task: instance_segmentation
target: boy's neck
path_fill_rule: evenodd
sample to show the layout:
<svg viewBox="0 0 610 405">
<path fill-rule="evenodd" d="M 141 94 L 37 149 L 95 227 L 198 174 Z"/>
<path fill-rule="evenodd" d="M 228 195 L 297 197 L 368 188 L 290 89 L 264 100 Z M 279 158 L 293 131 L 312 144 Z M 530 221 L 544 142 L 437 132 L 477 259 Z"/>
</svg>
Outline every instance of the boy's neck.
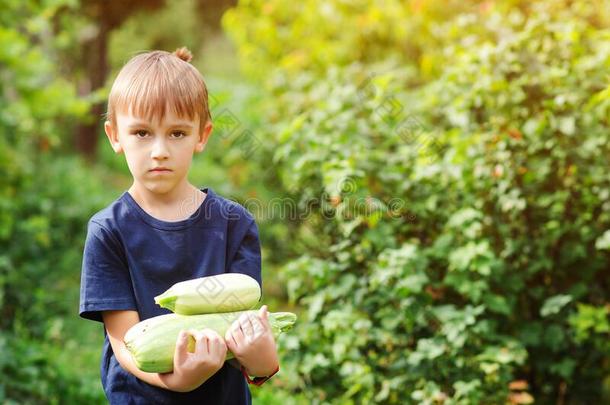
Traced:
<svg viewBox="0 0 610 405">
<path fill-rule="evenodd" d="M 160 220 L 167 221 L 180 221 L 188 218 L 196 211 L 208 195 L 189 183 L 186 183 L 183 190 L 175 190 L 171 193 L 165 194 L 156 194 L 146 190 L 143 190 L 134 183 L 128 191 L 135 201 L 150 215 Z"/>
</svg>

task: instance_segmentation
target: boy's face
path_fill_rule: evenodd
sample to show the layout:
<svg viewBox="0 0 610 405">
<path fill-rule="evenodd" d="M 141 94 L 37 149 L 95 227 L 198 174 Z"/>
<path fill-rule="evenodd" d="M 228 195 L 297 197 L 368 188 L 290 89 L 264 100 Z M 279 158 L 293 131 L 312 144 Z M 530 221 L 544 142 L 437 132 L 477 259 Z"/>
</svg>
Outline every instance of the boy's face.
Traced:
<svg viewBox="0 0 610 405">
<path fill-rule="evenodd" d="M 210 121 L 200 130 L 198 115 L 193 120 L 178 116 L 169 110 L 161 122 L 157 119 L 150 121 L 143 117 L 134 116 L 130 111 L 117 113 L 116 118 L 117 126 L 116 130 L 108 120 L 105 124 L 105 131 L 115 152 L 125 154 L 127 163 L 137 185 L 155 194 L 167 194 L 180 189 L 187 181 L 188 173 L 194 153 L 203 152 L 213 126 Z M 154 170 L 161 168 L 166 170 Z"/>
</svg>

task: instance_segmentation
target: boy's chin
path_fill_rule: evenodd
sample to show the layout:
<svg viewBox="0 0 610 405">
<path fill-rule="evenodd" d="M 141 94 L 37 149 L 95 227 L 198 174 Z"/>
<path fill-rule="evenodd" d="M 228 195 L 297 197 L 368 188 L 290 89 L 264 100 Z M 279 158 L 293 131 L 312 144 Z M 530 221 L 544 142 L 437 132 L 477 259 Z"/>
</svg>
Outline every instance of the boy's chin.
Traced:
<svg viewBox="0 0 610 405">
<path fill-rule="evenodd" d="M 145 188 L 149 192 L 156 194 L 166 194 L 170 192 L 176 188 L 176 184 L 174 182 L 155 180 L 157 181 L 145 181 L 141 182 L 141 187 Z"/>
</svg>

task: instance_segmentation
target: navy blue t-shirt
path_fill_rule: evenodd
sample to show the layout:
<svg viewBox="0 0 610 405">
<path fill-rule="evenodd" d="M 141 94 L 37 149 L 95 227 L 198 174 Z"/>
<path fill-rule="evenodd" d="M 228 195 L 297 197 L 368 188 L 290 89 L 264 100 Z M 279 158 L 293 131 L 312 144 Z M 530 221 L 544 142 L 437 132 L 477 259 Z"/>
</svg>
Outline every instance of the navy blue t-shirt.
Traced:
<svg viewBox="0 0 610 405">
<path fill-rule="evenodd" d="M 145 212 L 127 191 L 111 204 L 93 216 L 88 224 L 82 267 L 79 314 L 83 318 L 102 322 L 101 310 L 137 310 L 141 320 L 171 312 L 156 305 L 153 299 L 177 282 L 200 277 L 232 272 L 250 275 L 262 285 L 260 245 L 257 226 L 251 214 L 243 206 L 217 195 L 206 187 L 207 196 L 197 210 L 187 219 L 175 222 L 162 221 Z M 104 328 L 105 337 L 101 361 L 101 377 L 103 387 L 110 404 L 181 404 L 186 403 L 209 404 L 251 404 L 249 385 L 240 371 L 227 363 L 213 376 L 198 388 L 188 393 L 173 392 L 146 383 L 122 368 L 116 359 Z"/>
</svg>

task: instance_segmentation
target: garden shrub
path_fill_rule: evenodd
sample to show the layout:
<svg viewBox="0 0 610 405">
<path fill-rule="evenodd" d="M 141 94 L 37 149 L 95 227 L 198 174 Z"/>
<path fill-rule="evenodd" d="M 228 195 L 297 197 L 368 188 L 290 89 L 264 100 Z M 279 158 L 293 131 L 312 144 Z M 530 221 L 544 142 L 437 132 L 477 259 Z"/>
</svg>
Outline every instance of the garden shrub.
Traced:
<svg viewBox="0 0 610 405">
<path fill-rule="evenodd" d="M 61 78 L 52 36 L 52 18 L 61 7 L 74 5 L 67 1 L 41 2 L 3 2 L 0 32 L 0 182 L 0 355 L 0 402 L 8 404 L 73 403 L 102 402 L 103 394 L 90 388 L 96 383 L 87 378 L 91 375 L 74 368 L 86 351 L 73 345 L 74 331 L 67 328 L 67 319 L 76 318 L 83 237 L 86 233 L 86 221 L 93 210 L 101 208 L 102 182 L 93 180 L 89 169 L 77 158 L 69 158 L 58 153 L 66 147 L 62 143 L 67 137 L 73 121 L 83 116 L 87 110 L 88 102 L 78 98 L 73 84 Z M 69 364 L 57 361 L 66 349 L 76 353 Z"/>
<path fill-rule="evenodd" d="M 470 9 L 450 3 L 442 13 L 416 9 L 423 2 L 409 2 L 402 11 L 372 7 L 347 6 L 345 2 L 304 2 L 302 13 L 289 13 L 280 2 L 243 2 L 225 18 L 225 27 L 234 37 L 244 60 L 257 61 L 258 69 L 248 74 L 268 84 L 267 127 L 260 130 L 260 138 L 268 140 L 260 164 L 269 187 L 297 200 L 301 218 L 286 223 L 293 258 L 282 271 L 290 299 L 305 310 L 294 335 L 286 337 L 284 358 L 290 359 L 292 389 L 319 403 L 515 403 L 567 401 L 573 403 L 599 403 L 610 398 L 603 382 L 610 374 L 608 351 L 608 273 L 610 239 L 609 112 L 610 107 L 608 40 L 610 35 L 607 2 L 514 2 L 470 4 Z M 331 10 L 322 21 L 334 18 L 356 23 L 378 16 L 377 25 L 413 27 L 412 37 L 390 30 L 381 42 L 376 29 L 343 31 L 323 24 L 316 30 L 312 18 L 316 11 Z M 262 15 L 261 22 L 247 27 L 238 23 L 254 15 Z M 324 50 L 328 39 L 332 49 L 346 49 L 347 55 Z M 397 56 L 393 49 L 415 50 Z M 306 35 L 297 29 L 311 24 Z M 291 57 L 302 61 L 295 69 Z"/>
</svg>

